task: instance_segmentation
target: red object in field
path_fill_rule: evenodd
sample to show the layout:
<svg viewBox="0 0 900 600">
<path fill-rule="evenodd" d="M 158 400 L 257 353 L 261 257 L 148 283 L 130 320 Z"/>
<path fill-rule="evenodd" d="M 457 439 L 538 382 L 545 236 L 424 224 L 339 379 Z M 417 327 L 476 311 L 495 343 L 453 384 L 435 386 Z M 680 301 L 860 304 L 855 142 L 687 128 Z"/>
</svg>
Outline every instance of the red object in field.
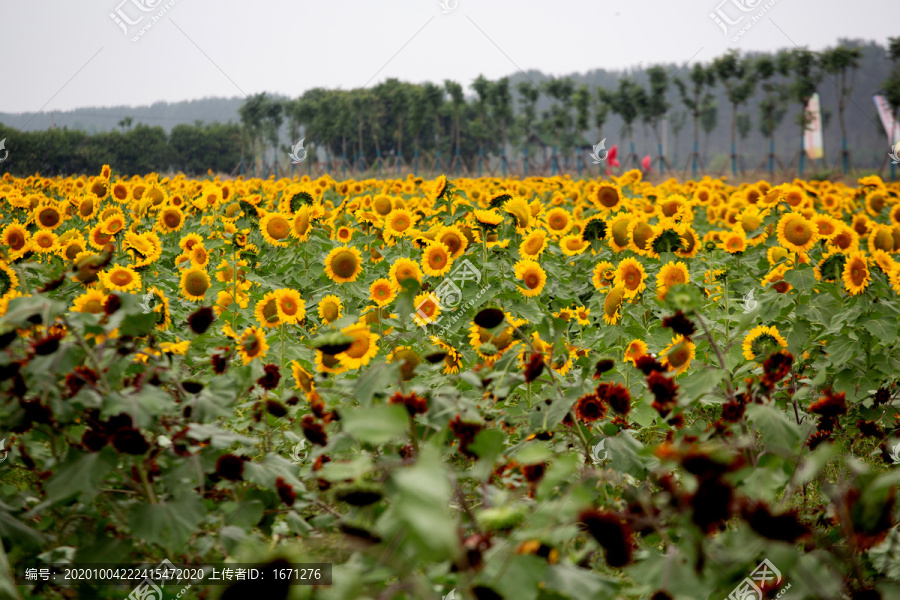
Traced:
<svg viewBox="0 0 900 600">
<path fill-rule="evenodd" d="M 650 172 L 652 167 L 651 158 L 649 155 L 645 155 L 645 156 L 642 160 L 641 164 L 642 166 L 642 170 L 646 173 Z"/>
<path fill-rule="evenodd" d="M 609 167 L 620 167 L 620 163 L 617 159 L 617 145 L 613 145 L 608 151 L 607 162 L 607 174 L 609 174 Z"/>
</svg>

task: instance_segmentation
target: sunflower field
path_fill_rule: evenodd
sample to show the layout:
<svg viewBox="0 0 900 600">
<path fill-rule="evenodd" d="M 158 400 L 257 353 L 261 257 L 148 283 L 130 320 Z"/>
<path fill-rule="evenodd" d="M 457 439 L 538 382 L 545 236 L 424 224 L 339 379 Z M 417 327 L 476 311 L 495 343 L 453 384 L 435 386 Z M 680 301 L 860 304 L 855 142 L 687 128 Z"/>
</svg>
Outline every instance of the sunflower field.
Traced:
<svg viewBox="0 0 900 600">
<path fill-rule="evenodd" d="M 900 410 L 900 261 L 900 186 L 870 175 L 855 182 L 805 181 L 730 184 L 720 179 L 644 181 L 639 170 L 608 178 L 454 179 L 227 179 L 156 175 L 122 179 L 105 168 L 95 177 L 0 179 L 0 538 L 0 598 L 125 598 L 129 587 L 22 580 L 21 569 L 61 563 L 332 563 L 331 585 L 294 585 L 273 581 L 190 588 L 182 598 L 399 599 L 403 598 L 504 599 L 899 598 L 900 594 Z"/>
</svg>

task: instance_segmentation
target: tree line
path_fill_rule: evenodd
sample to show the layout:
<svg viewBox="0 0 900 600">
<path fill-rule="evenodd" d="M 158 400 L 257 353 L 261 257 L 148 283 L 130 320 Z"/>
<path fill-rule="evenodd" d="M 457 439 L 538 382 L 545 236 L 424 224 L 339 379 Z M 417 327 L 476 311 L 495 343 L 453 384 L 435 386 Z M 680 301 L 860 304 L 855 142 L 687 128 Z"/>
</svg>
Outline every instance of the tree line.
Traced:
<svg viewBox="0 0 900 600">
<path fill-rule="evenodd" d="M 721 121 L 728 124 L 730 144 L 726 164 L 734 174 L 745 167 L 741 141 L 752 135 L 768 141 L 764 154 L 769 169 L 783 165 L 776 154 L 776 135 L 790 129 L 798 146 L 778 149 L 804 161 L 798 144 L 806 125 L 804 108 L 815 91 L 832 93 L 842 145 L 832 158 L 845 172 L 854 166 L 848 136 L 847 113 L 860 72 L 868 94 L 880 90 L 900 117 L 900 38 L 890 38 L 885 55 L 891 66 L 884 81 L 873 81 L 861 67 L 864 51 L 859 45 L 844 42 L 820 52 L 797 48 L 770 54 L 742 55 L 734 49 L 706 64 L 697 63 L 688 68 L 658 65 L 614 79 L 612 84 L 591 84 L 569 77 L 539 79 L 526 74 L 492 81 L 480 76 L 473 81 L 469 98 L 459 82 L 413 84 L 392 78 L 370 88 L 348 90 L 310 89 L 297 99 L 283 98 L 264 93 L 248 96 L 237 112 L 241 123 L 176 125 L 171 131 L 121 120 L 118 130 L 90 135 L 65 128 L 23 133 L 0 126 L 0 140 L 8 136 L 9 159 L 0 168 L 17 173 L 67 174 L 94 171 L 105 162 L 122 174 L 177 171 L 192 175 L 208 171 L 265 176 L 292 168 L 286 153 L 302 137 L 309 157 L 301 169 L 311 174 L 326 171 L 335 175 L 390 174 L 392 170 L 478 174 L 489 173 L 538 174 L 581 171 L 592 145 L 604 138 L 619 146 L 622 167 L 638 166 L 634 140 L 638 127 L 654 141 L 639 146 L 653 156 L 655 170 L 705 169 L 709 138 Z M 665 126 L 677 146 L 680 135 L 689 137 L 691 151 L 686 162 L 664 154 L 663 139 Z M 833 114 L 825 107 L 822 118 L 827 128 Z M 856 130 L 861 120 L 854 114 Z"/>
</svg>

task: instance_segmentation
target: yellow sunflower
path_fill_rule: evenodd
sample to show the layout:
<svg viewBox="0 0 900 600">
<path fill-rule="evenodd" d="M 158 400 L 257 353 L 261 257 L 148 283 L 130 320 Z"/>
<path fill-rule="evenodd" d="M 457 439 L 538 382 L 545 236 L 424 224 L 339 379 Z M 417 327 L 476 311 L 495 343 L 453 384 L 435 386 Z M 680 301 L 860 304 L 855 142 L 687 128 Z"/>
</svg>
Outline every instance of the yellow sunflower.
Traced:
<svg viewBox="0 0 900 600">
<path fill-rule="evenodd" d="M 608 293 L 603 303 L 604 312 L 603 316 L 605 323 L 612 325 L 618 322 L 622 315 L 621 311 L 623 303 L 626 297 L 626 291 L 624 285 L 615 285 Z"/>
<path fill-rule="evenodd" d="M 623 358 L 624 362 L 629 362 L 636 366 L 637 359 L 647 354 L 648 346 L 643 340 L 637 339 L 633 339 L 626 347 Z"/>
<path fill-rule="evenodd" d="M 659 299 L 665 299 L 667 291 L 676 285 L 688 283 L 690 279 L 689 273 L 686 265 L 682 262 L 677 262 L 671 261 L 663 266 L 657 276 L 657 291 Z"/>
<path fill-rule="evenodd" d="M 815 223 L 809 220 L 801 214 L 796 212 L 784 214 L 779 221 L 776 229 L 779 243 L 788 250 L 799 253 L 804 253 L 811 249 L 814 245 L 818 238 L 818 228 Z"/>
<path fill-rule="evenodd" d="M 19 283 L 15 271 L 4 262 L 0 260 L 0 298 L 5 297 L 15 290 Z"/>
<path fill-rule="evenodd" d="M 276 247 L 285 247 L 289 245 L 285 240 L 291 234 L 290 216 L 277 212 L 268 212 L 259 222 L 259 229 L 267 243 Z"/>
<path fill-rule="evenodd" d="M 275 292 L 268 292 L 263 297 L 255 306 L 254 316 L 263 328 L 270 328 L 279 326 L 282 322 L 279 316 L 277 300 Z"/>
<path fill-rule="evenodd" d="M 315 392 L 314 376 L 296 360 L 291 362 L 291 368 L 295 383 L 295 388 L 303 390 L 308 395 Z"/>
<path fill-rule="evenodd" d="M 337 283 L 343 283 L 355 281 L 362 271 L 361 260 L 361 254 L 356 247 L 351 247 L 343 246 L 332 249 L 324 260 L 325 272 L 331 280 Z"/>
<path fill-rule="evenodd" d="M 237 342 L 237 349 L 245 365 L 249 364 L 255 359 L 264 357 L 269 348 L 263 330 L 255 327 L 247 327 Z"/>
<path fill-rule="evenodd" d="M 414 279 L 421 284 L 422 274 L 418 264 L 414 261 L 410 259 L 401 257 L 395 260 L 392 264 L 389 271 L 389 275 L 399 287 L 404 280 L 410 279 Z"/>
<path fill-rule="evenodd" d="M 378 341 L 378 335 L 370 331 L 367 325 L 361 323 L 342 329 L 342 332 L 353 339 L 349 348 L 343 352 L 336 355 L 342 365 L 350 369 L 356 369 L 366 365 L 378 353 L 377 339 Z"/>
<path fill-rule="evenodd" d="M 696 345 L 688 338 L 682 335 L 678 335 L 672 339 L 672 342 L 660 352 L 661 363 L 669 369 L 675 371 L 676 375 L 680 374 L 687 370 L 690 366 L 691 361 L 695 358 L 695 351 Z"/>
<path fill-rule="evenodd" d="M 334 295 L 327 295 L 318 302 L 318 316 L 325 324 L 330 323 L 342 317 L 342 313 L 343 305 L 340 299 Z"/>
<path fill-rule="evenodd" d="M 423 271 L 428 275 L 435 277 L 439 277 L 449 272 L 452 266 L 453 260 L 448 247 L 439 242 L 432 242 L 425 250 L 421 262 Z"/>
<path fill-rule="evenodd" d="M 542 291 L 546 283 L 547 278 L 546 273 L 539 263 L 533 260 L 525 259 L 516 263 L 514 267 L 514 273 L 516 278 L 522 281 L 525 287 L 521 287 L 517 286 L 520 292 L 527 297 L 534 297 L 539 295 Z"/>
<path fill-rule="evenodd" d="M 616 286 L 623 286 L 626 296 L 630 298 L 640 294 L 645 288 L 646 273 L 641 263 L 636 258 L 626 258 L 621 261 L 617 267 L 614 282 Z"/>
<path fill-rule="evenodd" d="M 141 280 L 140 276 L 136 271 L 129 267 L 124 267 L 116 265 L 102 273 L 100 277 L 102 284 L 107 290 L 125 292 L 131 290 L 137 290 L 141 288 Z"/>
<path fill-rule="evenodd" d="M 524 258 L 535 260 L 544 252 L 548 245 L 546 231 L 542 229 L 537 229 L 526 235 L 519 247 L 520 256 Z"/>
<path fill-rule="evenodd" d="M 89 289 L 83 294 L 75 298 L 71 311 L 76 312 L 98 314 L 104 313 L 104 304 L 106 299 L 106 295 L 98 289 Z"/>
<path fill-rule="evenodd" d="M 844 288 L 852 295 L 857 295 L 862 293 L 869 284 L 871 280 L 871 274 L 868 265 L 867 259 L 864 253 L 860 251 L 856 251 L 848 254 L 844 265 L 843 276 Z"/>
<path fill-rule="evenodd" d="M 374 303 L 380 307 L 388 306 L 396 297 L 397 293 L 397 287 L 390 279 L 384 278 L 376 279 L 370 286 L 369 291 L 369 297 Z"/>
<path fill-rule="evenodd" d="M 178 231 L 183 227 L 185 221 L 183 212 L 178 207 L 169 206 L 160 211 L 157 218 L 158 227 L 166 233 Z"/>
<path fill-rule="evenodd" d="M 594 267 L 592 277 L 592 282 L 595 288 L 599 290 L 605 289 L 611 286 L 615 278 L 615 267 L 610 261 L 601 261 Z"/>
<path fill-rule="evenodd" d="M 183 270 L 181 275 L 180 286 L 182 295 L 187 299 L 193 301 L 203 301 L 211 283 L 210 278 L 205 269 L 198 267 L 193 267 Z"/>
<path fill-rule="evenodd" d="M 286 289 L 275 290 L 276 307 L 279 320 L 286 324 L 294 324 L 302 322 L 306 315 L 305 306 L 305 302 L 296 290 Z"/>
<path fill-rule="evenodd" d="M 749 361 L 757 360 L 758 361 L 765 360 L 774 352 L 780 348 L 787 348 L 787 343 L 774 326 L 769 327 L 765 326 L 758 326 L 750 331 L 745 337 L 742 345 L 744 357 Z"/>
</svg>

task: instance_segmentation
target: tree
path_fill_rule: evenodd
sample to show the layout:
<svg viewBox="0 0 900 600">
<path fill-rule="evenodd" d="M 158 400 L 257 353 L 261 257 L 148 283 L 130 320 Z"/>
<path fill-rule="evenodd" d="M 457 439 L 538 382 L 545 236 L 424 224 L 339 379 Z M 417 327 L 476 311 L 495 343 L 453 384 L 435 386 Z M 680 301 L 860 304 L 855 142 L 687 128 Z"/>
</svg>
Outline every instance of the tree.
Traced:
<svg viewBox="0 0 900 600">
<path fill-rule="evenodd" d="M 885 97 L 887 101 L 894 110 L 894 119 L 896 123 L 900 118 L 900 36 L 893 38 L 889 38 L 888 53 L 890 60 L 894 63 L 888 77 L 883 84 Z M 890 140 L 892 144 L 897 140 Z"/>
<path fill-rule="evenodd" d="M 705 109 L 700 116 L 700 121 L 701 127 L 704 133 L 704 143 L 703 156 L 707 157 L 709 138 L 710 134 L 718 126 L 718 105 L 716 101 L 713 101 L 706 105 Z"/>
<path fill-rule="evenodd" d="M 623 131 L 631 143 L 631 155 L 635 161 L 633 134 L 633 123 L 641 113 L 641 108 L 646 100 L 646 95 L 643 89 L 632 78 L 624 77 L 619 80 L 619 87 L 606 97 L 612 111 L 620 116 L 624 122 Z"/>
<path fill-rule="evenodd" d="M 434 122 L 435 147 L 437 154 L 438 168 L 440 168 L 441 134 L 442 129 L 441 122 L 441 110 L 444 104 L 444 91 L 438 86 L 429 82 L 424 85 L 424 95 L 427 102 L 430 107 Z"/>
<path fill-rule="evenodd" d="M 732 174 L 737 177 L 737 157 L 736 144 L 738 113 L 740 106 L 748 101 L 755 91 L 756 83 L 751 59 L 742 59 L 736 50 L 731 50 L 726 54 L 719 57 L 714 60 L 711 67 L 717 78 L 724 86 L 727 97 L 732 107 L 731 136 L 731 156 Z"/>
<path fill-rule="evenodd" d="M 674 159 L 677 164 L 677 155 L 679 146 L 680 134 L 686 125 L 687 117 L 687 113 L 684 111 L 679 111 L 674 114 L 670 121 L 674 138 L 674 142 L 673 147 L 675 151 Z"/>
<path fill-rule="evenodd" d="M 591 100 L 592 96 L 587 86 L 582 84 L 573 92 L 572 101 L 575 111 L 575 136 L 578 144 L 583 137 L 584 132 L 589 128 Z M 581 170 L 582 160 L 580 151 L 578 154 L 578 163 L 579 175 Z"/>
<path fill-rule="evenodd" d="M 491 109 L 492 117 L 494 121 L 500 129 L 500 137 L 503 175 L 506 176 L 506 148 L 508 144 L 508 134 L 510 129 L 514 122 L 514 118 L 513 109 L 508 77 L 504 77 L 499 80 L 492 86 L 491 93 Z"/>
<path fill-rule="evenodd" d="M 608 95 L 605 89 L 598 86 L 595 90 L 593 101 L 593 107 L 594 125 L 598 142 L 602 139 L 602 133 L 603 127 L 607 119 L 609 111 Z"/>
<path fill-rule="evenodd" d="M 713 70 L 704 68 L 701 64 L 695 64 L 690 73 L 688 78 L 691 83 L 690 90 L 682 79 L 676 79 L 675 84 L 678 89 L 681 100 L 693 120 L 694 140 L 692 158 L 692 172 L 696 176 L 697 162 L 699 158 L 699 143 L 700 117 L 706 112 L 713 101 L 713 97 L 709 88 L 714 84 L 715 78 Z"/>
<path fill-rule="evenodd" d="M 648 80 L 648 88 L 642 108 L 644 122 L 650 124 L 655 136 L 658 145 L 660 173 L 663 172 L 665 161 L 663 153 L 660 125 L 661 121 L 667 113 L 670 107 L 666 99 L 670 78 L 665 68 L 660 66 L 653 66 L 647 69 Z"/>
<path fill-rule="evenodd" d="M 476 94 L 475 107 L 478 116 L 478 120 L 475 129 L 475 139 L 477 140 L 479 156 L 479 172 L 480 170 L 480 162 L 484 152 L 484 142 L 486 138 L 490 136 L 490 129 L 486 121 L 487 113 L 489 109 L 492 83 L 480 74 L 473 82 L 473 88 Z"/>
<path fill-rule="evenodd" d="M 832 49 L 825 50 L 820 57 L 822 68 L 825 72 L 831 75 L 834 83 L 842 141 L 842 151 L 841 149 L 843 171 L 848 173 L 849 165 L 849 153 L 847 149 L 847 131 L 844 118 L 844 112 L 853 90 L 855 81 L 855 77 L 862 55 L 861 48 L 850 48 L 842 44 Z"/>
<path fill-rule="evenodd" d="M 537 118 L 536 109 L 537 101 L 540 93 L 538 88 L 529 81 L 522 81 L 517 84 L 516 89 L 519 95 L 519 103 L 520 107 L 519 116 L 517 122 L 517 128 L 521 133 L 523 156 L 523 176 L 525 176 L 527 169 L 528 158 L 527 158 L 530 141 L 534 131 L 534 124 Z"/>
<path fill-rule="evenodd" d="M 544 91 L 551 101 L 549 109 L 542 114 L 541 124 L 545 135 L 552 135 L 554 142 L 554 160 L 556 161 L 555 153 L 557 146 L 565 157 L 573 141 L 572 136 L 573 122 L 571 113 L 572 105 L 572 96 L 574 92 L 574 83 L 568 78 L 551 78 L 544 83 Z M 554 161 L 554 169 L 558 166 Z"/>
<path fill-rule="evenodd" d="M 770 55 L 761 55 L 756 60 L 753 67 L 757 78 L 765 94 L 759 102 L 760 115 L 759 132 L 769 140 L 769 148 L 768 161 L 770 174 L 774 173 L 774 164 L 777 160 L 774 153 L 774 133 L 786 114 L 784 104 L 787 92 L 782 85 L 772 80 L 778 73 L 776 62 Z"/>
<path fill-rule="evenodd" d="M 823 75 L 817 55 L 813 52 L 804 48 L 796 48 L 789 51 L 782 51 L 776 57 L 776 64 L 780 73 L 792 79 L 787 88 L 789 98 L 798 103 L 800 110 L 796 120 L 801 130 L 801 148 L 799 158 L 799 171 L 802 175 L 805 160 L 805 153 L 803 145 L 804 136 L 809 124 L 809 118 L 806 109 L 810 99 L 816 91 L 818 85 Z"/>
<path fill-rule="evenodd" d="M 239 110 L 240 119 L 246 133 L 245 135 L 250 147 L 250 154 L 255 163 L 255 159 L 257 155 L 257 144 L 261 144 L 264 134 L 264 125 L 267 97 L 265 93 L 261 93 L 249 96 Z"/>
</svg>

